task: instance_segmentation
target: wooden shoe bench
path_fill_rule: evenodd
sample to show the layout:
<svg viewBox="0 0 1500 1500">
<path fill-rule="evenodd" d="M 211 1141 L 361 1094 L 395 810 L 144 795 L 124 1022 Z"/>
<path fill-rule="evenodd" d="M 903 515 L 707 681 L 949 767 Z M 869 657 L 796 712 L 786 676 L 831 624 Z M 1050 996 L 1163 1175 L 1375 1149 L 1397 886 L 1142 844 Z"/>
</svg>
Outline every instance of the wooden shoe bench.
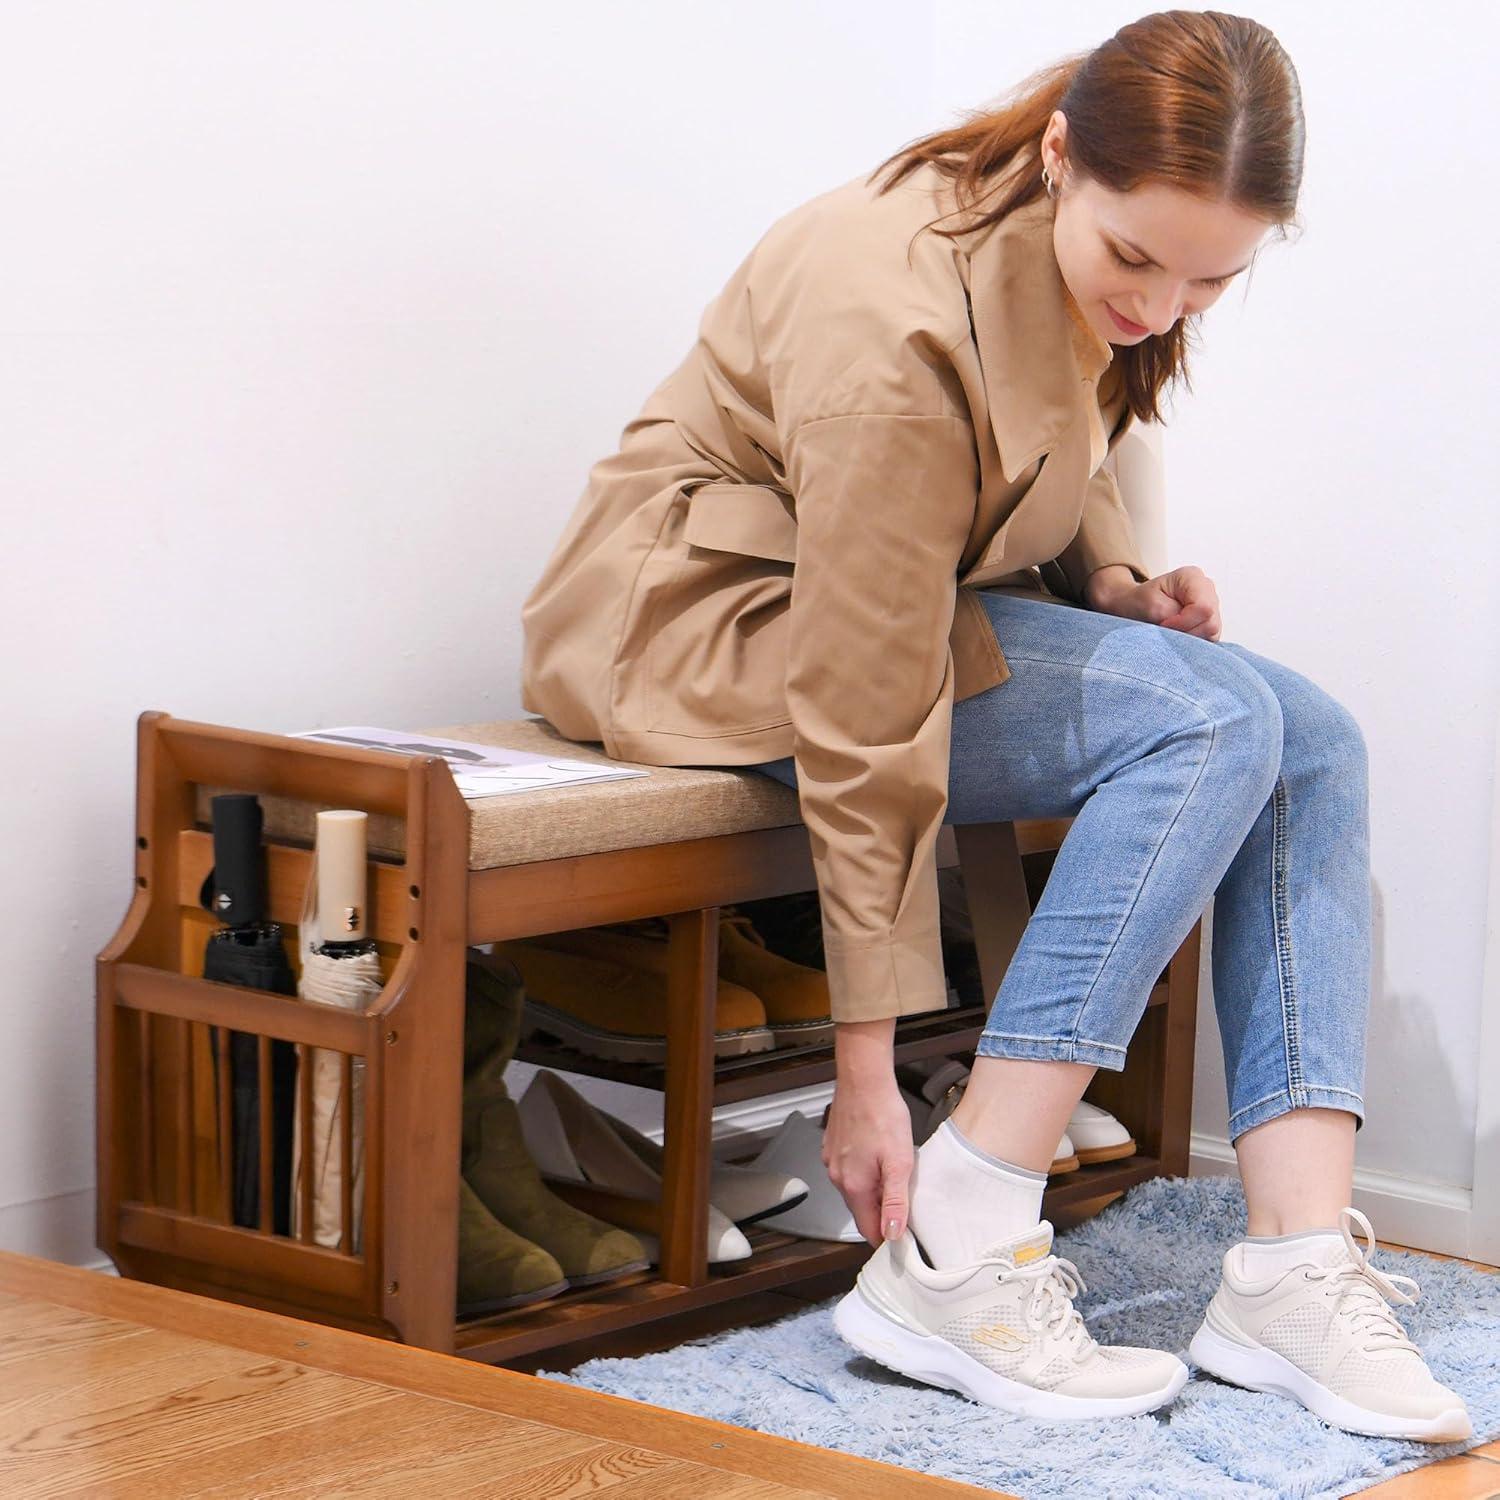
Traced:
<svg viewBox="0 0 1500 1500">
<path fill-rule="evenodd" d="M 720 906 L 816 888 L 808 842 L 793 790 L 755 772 L 653 767 L 646 776 L 464 802 L 444 761 L 181 720 L 150 711 L 138 719 L 135 891 L 119 931 L 97 958 L 98 1241 L 124 1275 L 495 1363 L 859 1265 L 870 1250 L 751 1228 L 751 1258 L 709 1268 L 705 1254 L 713 1107 L 832 1080 L 831 1047 L 789 1049 L 715 1062 L 711 1046 Z M 669 917 L 669 1043 L 663 1068 L 625 1067 L 528 1042 L 518 1057 L 663 1089 L 665 1126 L 660 1265 L 622 1281 L 467 1322 L 454 1319 L 465 946 L 648 916 Z M 370 813 L 370 919 L 386 980 L 378 1001 L 364 1014 L 202 979 L 202 949 L 216 922 L 198 903 L 211 864 L 210 796 L 228 790 L 258 794 L 265 809 L 269 907 L 294 949 L 317 809 L 355 807 Z M 335 1247 L 302 1238 L 232 1224 L 228 1090 L 214 1090 L 228 1030 L 260 1037 L 262 1090 L 272 1040 L 331 1050 L 365 1064 L 363 1239 Z M 1087 1095 L 1130 1129 L 1139 1154 L 1053 1179 L 1043 1213 L 1187 1170 L 1200 927 L 1196 924 L 1154 987 L 1122 1073 L 1098 1072 Z M 986 993 L 995 994 L 1068 819 L 945 828 L 939 862 L 961 864 Z M 971 1055 L 984 1023 L 983 1007 L 964 1006 L 898 1021 L 896 1059 Z M 424 731 L 606 764 L 596 747 L 563 739 L 542 719 Z M 263 1162 L 269 1163 L 270 1106 L 262 1093 Z M 344 1160 L 354 1150 L 345 1111 Z"/>
</svg>

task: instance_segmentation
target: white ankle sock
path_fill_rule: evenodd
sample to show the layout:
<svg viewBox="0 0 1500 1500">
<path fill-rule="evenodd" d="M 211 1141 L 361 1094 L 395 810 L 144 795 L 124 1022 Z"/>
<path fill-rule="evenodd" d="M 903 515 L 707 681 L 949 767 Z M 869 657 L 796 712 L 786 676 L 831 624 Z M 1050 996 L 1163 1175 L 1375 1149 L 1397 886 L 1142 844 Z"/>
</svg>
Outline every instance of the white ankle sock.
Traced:
<svg viewBox="0 0 1500 1500">
<path fill-rule="evenodd" d="M 1038 1226 L 1047 1176 L 1004 1161 L 982 1150 L 964 1137 L 950 1117 L 918 1149 L 911 1181 L 909 1223 L 929 1262 L 939 1268 L 955 1268 L 973 1263 L 992 1247 Z"/>
<path fill-rule="evenodd" d="M 1335 1250 L 1342 1255 L 1346 1249 L 1340 1230 L 1319 1228 L 1276 1237 L 1249 1237 L 1239 1242 L 1237 1248 L 1240 1272 L 1247 1280 L 1258 1281 L 1266 1280 L 1302 1264 L 1327 1264 L 1334 1257 Z"/>
</svg>

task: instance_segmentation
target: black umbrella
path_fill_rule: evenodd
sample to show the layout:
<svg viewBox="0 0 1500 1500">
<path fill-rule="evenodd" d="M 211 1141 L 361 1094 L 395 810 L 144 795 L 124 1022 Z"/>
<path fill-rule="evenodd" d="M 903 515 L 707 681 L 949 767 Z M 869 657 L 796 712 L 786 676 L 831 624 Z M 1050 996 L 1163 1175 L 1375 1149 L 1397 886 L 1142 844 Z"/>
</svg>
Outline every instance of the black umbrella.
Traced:
<svg viewBox="0 0 1500 1500">
<path fill-rule="evenodd" d="M 212 798 L 214 865 L 203 885 L 202 903 L 227 924 L 211 934 L 205 950 L 203 978 L 295 997 L 296 980 L 284 946 L 281 924 L 266 920 L 265 866 L 262 845 L 263 812 L 255 795 L 234 793 Z M 232 1125 L 232 1222 L 240 1227 L 260 1228 L 260 1088 L 259 1037 L 231 1031 L 229 1052 Z M 272 1182 L 271 1227 L 277 1234 L 289 1234 L 296 1067 L 295 1045 L 274 1039 L 270 1045 L 270 1084 L 272 1119 Z M 211 1028 L 216 1090 L 225 1084 L 218 1074 L 217 1028 Z"/>
</svg>

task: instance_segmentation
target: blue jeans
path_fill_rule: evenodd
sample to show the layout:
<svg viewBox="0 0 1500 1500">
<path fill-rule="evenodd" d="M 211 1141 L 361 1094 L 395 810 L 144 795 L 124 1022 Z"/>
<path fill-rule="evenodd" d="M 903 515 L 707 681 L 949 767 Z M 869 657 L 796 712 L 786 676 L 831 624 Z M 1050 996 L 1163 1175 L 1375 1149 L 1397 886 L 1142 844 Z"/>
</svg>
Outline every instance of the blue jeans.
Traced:
<svg viewBox="0 0 1500 1500">
<path fill-rule="evenodd" d="M 1230 1138 L 1297 1107 L 1349 1110 L 1363 1124 L 1364 1057 L 1371 965 L 1367 755 L 1362 733 L 1348 709 L 1300 674 L 1232 642 L 1217 642 L 1051 600 L 979 590 L 1011 669 L 1009 680 L 954 705 L 947 822 L 961 824 L 1066 816 L 1074 819 L 988 1016 L 977 1055 L 1084 1062 L 1119 1071 L 1153 984 L 1213 897 L 1212 977 L 1228 1087 Z M 795 787 L 795 761 L 790 757 L 751 767 Z"/>
</svg>

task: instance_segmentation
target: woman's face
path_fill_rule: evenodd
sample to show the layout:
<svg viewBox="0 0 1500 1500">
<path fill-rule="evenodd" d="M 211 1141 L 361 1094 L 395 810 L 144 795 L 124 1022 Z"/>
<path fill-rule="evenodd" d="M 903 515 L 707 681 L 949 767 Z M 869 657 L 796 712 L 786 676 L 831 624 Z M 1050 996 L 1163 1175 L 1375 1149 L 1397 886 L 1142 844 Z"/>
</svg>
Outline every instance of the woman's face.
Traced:
<svg viewBox="0 0 1500 1500">
<path fill-rule="evenodd" d="M 1042 142 L 1043 161 L 1060 190 L 1055 207 L 1054 249 L 1065 283 L 1094 332 L 1114 346 L 1129 346 L 1169 331 L 1178 320 L 1210 307 L 1233 279 L 1245 269 L 1272 224 L 1230 204 L 1208 200 L 1159 182 L 1146 183 L 1122 194 L 1066 168 L 1066 119 L 1055 111 Z"/>
</svg>

